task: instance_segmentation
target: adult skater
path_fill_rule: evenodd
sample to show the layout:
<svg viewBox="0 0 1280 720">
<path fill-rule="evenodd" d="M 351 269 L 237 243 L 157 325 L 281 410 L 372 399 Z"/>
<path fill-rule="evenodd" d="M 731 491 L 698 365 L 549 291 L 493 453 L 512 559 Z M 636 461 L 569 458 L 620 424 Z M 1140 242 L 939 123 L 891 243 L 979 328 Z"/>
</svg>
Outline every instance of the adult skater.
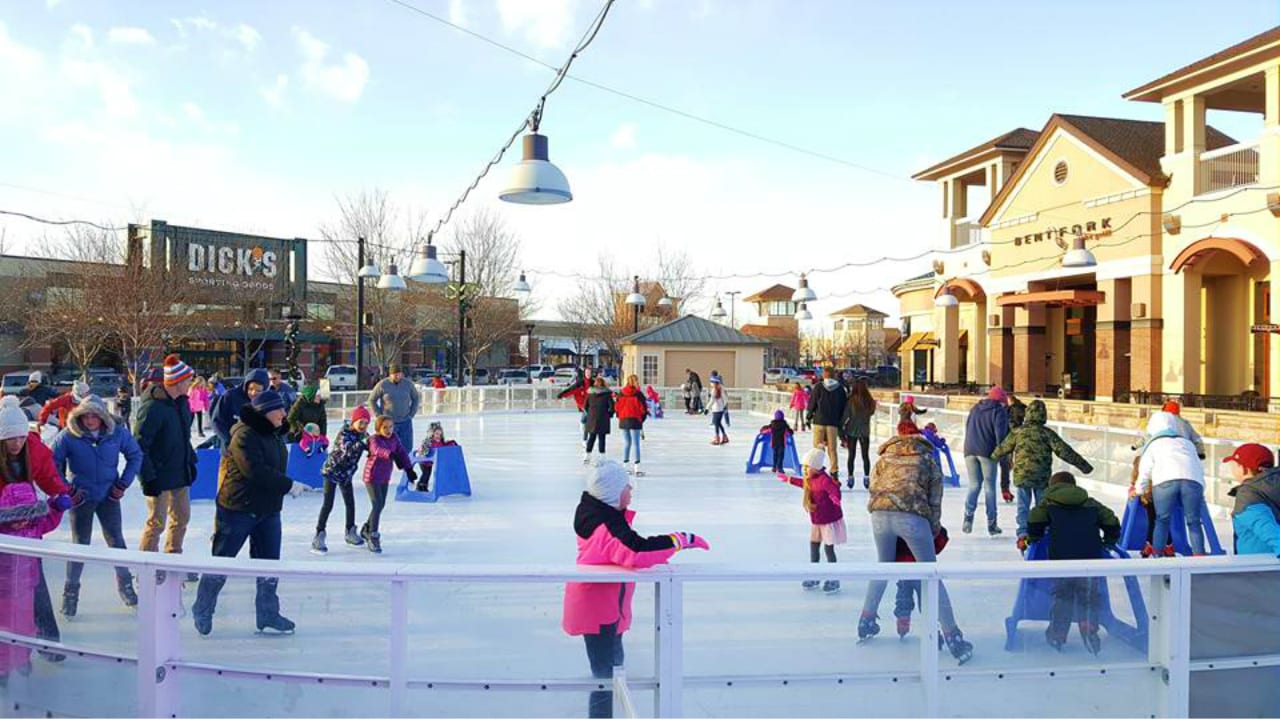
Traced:
<svg viewBox="0 0 1280 720">
<path fill-rule="evenodd" d="M 1009 419 L 1007 405 L 1007 393 L 998 385 L 991 388 L 986 397 L 971 408 L 966 419 L 966 428 L 964 442 L 964 459 L 969 478 L 969 487 L 966 497 L 962 532 L 967 534 L 972 532 L 979 497 L 985 489 L 985 498 L 987 529 L 991 536 L 1000 535 L 1002 531 L 998 524 L 997 498 L 999 478 L 999 464 L 991 455 L 1009 433 Z"/>
<path fill-rule="evenodd" d="M 95 516 L 108 547 L 123 549 L 127 547 L 122 530 L 121 500 L 140 470 L 143 458 L 142 452 L 135 439 L 95 396 L 89 396 L 70 412 L 66 426 L 54 439 L 52 447 L 56 468 L 70 483 L 74 494 L 82 498 L 82 503 L 70 510 L 72 542 L 83 545 L 90 545 Z M 67 564 L 61 611 L 65 617 L 74 617 L 77 613 L 83 563 L 71 561 Z M 138 601 L 129 567 L 115 566 L 116 586 L 121 600 L 126 607 L 135 607 Z M 119 467 L 123 457 L 124 468 Z"/>
<path fill-rule="evenodd" d="M 163 383 L 149 387 L 144 393 L 135 433 L 143 457 L 139 475 L 143 492 L 147 499 L 148 515 L 139 544 L 139 550 L 150 552 L 158 551 L 160 535 L 166 534 L 165 553 L 181 554 L 183 550 L 183 544 L 190 517 L 190 487 L 196 478 L 196 455 L 191 443 L 192 415 L 185 397 L 194 379 L 194 371 L 174 354 L 165 357 Z"/>
<path fill-rule="evenodd" d="M 582 442 L 585 453 L 589 433 L 587 429 L 587 400 L 589 391 L 592 385 L 590 368 L 578 368 L 575 372 L 575 377 L 572 383 L 557 394 L 557 399 L 562 399 L 570 396 L 574 401 L 580 415 L 580 424 L 582 428 Z"/>
<path fill-rule="evenodd" d="M 590 461 L 592 450 L 598 447 L 599 459 L 604 460 L 606 440 L 610 431 L 611 419 L 614 413 L 614 405 L 613 396 L 603 376 L 597 376 L 593 387 L 589 390 L 586 403 L 587 414 L 586 418 L 587 442 L 583 460 L 585 464 Z"/>
<path fill-rule="evenodd" d="M 715 436 L 710 444 L 717 445 L 727 444 L 729 440 L 726 427 L 728 420 L 728 397 L 719 375 L 711 375 L 711 385 L 709 393 L 708 408 L 712 416 L 712 423 Z"/>
<path fill-rule="evenodd" d="M 632 374 L 627 377 L 626 384 L 620 392 L 615 404 L 615 409 L 618 419 L 618 425 L 624 437 L 624 468 L 629 464 L 634 449 L 634 466 L 627 469 L 637 477 L 644 474 L 641 469 L 641 446 L 644 422 L 648 416 L 648 406 L 642 393 L 637 375 Z"/>
<path fill-rule="evenodd" d="M 686 369 L 687 381 L 689 383 L 691 396 L 691 414 L 698 414 L 703 412 L 702 394 L 703 390 L 703 384 L 699 374 L 691 369 Z"/>
<path fill-rule="evenodd" d="M 813 388 L 806 412 L 812 427 L 813 447 L 825 447 L 828 455 L 828 468 L 833 478 L 838 481 L 839 462 L 838 458 L 839 432 L 848 398 L 847 391 L 838 379 L 834 377 L 833 369 L 829 366 L 823 368 L 823 380 Z"/>
<path fill-rule="evenodd" d="M 862 454 L 863 480 L 864 488 L 869 487 L 871 460 L 869 454 L 869 444 L 871 433 L 871 424 L 877 405 L 870 393 L 865 380 L 859 379 L 853 383 L 841 422 L 841 436 L 848 448 L 847 468 L 848 472 L 847 487 L 851 489 L 855 486 L 855 463 L 859 450 Z"/>
<path fill-rule="evenodd" d="M 252 403 L 240 409 L 240 419 L 234 427 L 220 466 L 220 485 L 216 503 L 215 527 L 212 542 L 212 555 L 220 557 L 236 557 L 246 541 L 250 541 L 250 558 L 279 560 L 281 543 L 281 513 L 283 497 L 288 494 L 297 496 L 307 488 L 286 476 L 287 452 L 283 437 L 286 432 L 284 400 L 275 391 L 268 389 L 257 394 Z M 257 630 L 286 633 L 294 631 L 295 624 L 280 614 L 276 578 L 258 577 L 255 602 Z M 201 577 L 192 611 L 195 628 L 202 635 L 210 634 L 218 596 L 226 580 L 226 576 L 205 574 Z"/>
<path fill-rule="evenodd" d="M 225 448 L 229 441 L 231 429 L 238 420 L 241 409 L 250 403 L 256 395 L 269 386 L 269 375 L 265 369 L 257 368 L 247 374 L 241 386 L 227 390 L 224 394 L 218 397 L 212 408 L 212 423 L 214 431 L 218 438 L 220 447 Z"/>
<path fill-rule="evenodd" d="M 29 374 L 26 386 L 17 393 L 20 398 L 26 398 L 42 407 L 50 401 L 58 397 L 59 393 L 45 382 L 45 373 L 37 370 Z"/>
<path fill-rule="evenodd" d="M 1177 420 L 1172 414 L 1161 411 L 1152 414 L 1147 424 L 1147 434 L 1150 439 L 1142 451 L 1135 491 L 1139 496 L 1149 495 L 1155 507 L 1156 519 L 1152 542 L 1154 554 L 1172 557 L 1175 553 L 1170 538 L 1171 513 L 1176 502 L 1181 507 L 1186 525 L 1189 545 L 1194 555 L 1204 555 L 1205 551 L 1201 512 L 1204 501 L 1204 471 L 1194 443 L 1178 433 Z"/>
<path fill-rule="evenodd" d="M 396 434 L 404 448 L 413 449 L 414 443 L 413 418 L 417 415 L 421 402 L 420 394 L 414 382 L 406 378 L 400 364 L 392 364 L 389 368 L 388 376 L 377 383 L 370 393 L 368 403 L 374 415 L 387 415 L 392 418 Z"/>
</svg>

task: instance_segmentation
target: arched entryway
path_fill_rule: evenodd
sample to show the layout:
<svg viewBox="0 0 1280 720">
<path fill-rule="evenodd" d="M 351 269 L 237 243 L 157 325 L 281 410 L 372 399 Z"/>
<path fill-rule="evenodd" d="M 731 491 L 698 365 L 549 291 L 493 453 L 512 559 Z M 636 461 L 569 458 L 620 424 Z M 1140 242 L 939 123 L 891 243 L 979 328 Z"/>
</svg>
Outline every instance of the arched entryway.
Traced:
<svg viewBox="0 0 1280 720">
<path fill-rule="evenodd" d="M 1208 237 L 1188 245 L 1172 261 L 1170 268 L 1181 280 L 1181 298 L 1186 316 L 1182 351 L 1185 389 L 1211 395 L 1236 395 L 1252 389 L 1267 398 L 1270 394 L 1270 333 L 1252 333 L 1251 328 L 1272 323 L 1268 259 L 1258 247 L 1241 239 L 1225 237 Z"/>
<path fill-rule="evenodd" d="M 954 278 L 943 283 L 935 293 L 935 299 L 949 293 L 960 302 L 956 307 L 939 307 L 935 319 L 938 343 L 937 367 L 941 369 L 941 381 L 947 383 L 973 383 L 984 384 L 988 382 L 986 323 L 987 296 L 981 285 L 970 278 Z"/>
</svg>

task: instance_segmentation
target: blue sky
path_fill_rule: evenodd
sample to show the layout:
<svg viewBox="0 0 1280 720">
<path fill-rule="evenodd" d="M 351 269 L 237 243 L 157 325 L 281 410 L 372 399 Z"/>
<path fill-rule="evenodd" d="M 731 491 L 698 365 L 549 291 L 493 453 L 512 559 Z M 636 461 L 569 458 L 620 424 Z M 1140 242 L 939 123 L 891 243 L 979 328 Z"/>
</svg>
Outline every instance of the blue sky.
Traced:
<svg viewBox="0 0 1280 720">
<path fill-rule="evenodd" d="M 887 2 L 747 0 L 621 0 L 573 73 L 635 95 L 883 171 L 886 177 L 749 140 L 569 81 L 549 100 L 543 129 L 576 194 L 575 203 L 551 208 L 512 207 L 493 200 L 504 173 L 500 167 L 463 210 L 494 207 L 522 238 L 525 266 L 587 273 L 603 251 L 623 267 L 643 273 L 657 243 L 685 248 L 704 274 L 781 272 L 925 250 L 939 239 L 937 190 L 907 179 L 912 172 L 1018 125 L 1039 129 L 1053 111 L 1162 120 L 1159 106 L 1123 102 L 1121 92 L 1280 23 L 1276 1 Z M 138 3 L 115 0 L 18 0 L 0 5 L 0 126 L 6 140 L 0 171 L 0 209 L 119 222 L 151 219 L 273 235 L 314 237 L 319 224 L 335 218 L 334 195 L 382 187 L 399 203 L 434 220 L 535 104 L 550 72 L 384 0 Z M 557 65 L 600 6 L 579 0 L 409 0 L 413 4 Z M 896 311 L 888 293 L 856 294 L 927 270 L 922 261 L 813 277 L 823 313 L 858 301 Z M 25 249 L 44 229 L 15 219 L 1 224 L 11 248 Z M 573 289 L 573 281 L 533 276 L 545 307 Z M 774 282 L 764 277 L 713 283 L 712 290 L 756 291 Z M 1257 119 L 1211 118 L 1230 132 L 1249 133 Z"/>
</svg>

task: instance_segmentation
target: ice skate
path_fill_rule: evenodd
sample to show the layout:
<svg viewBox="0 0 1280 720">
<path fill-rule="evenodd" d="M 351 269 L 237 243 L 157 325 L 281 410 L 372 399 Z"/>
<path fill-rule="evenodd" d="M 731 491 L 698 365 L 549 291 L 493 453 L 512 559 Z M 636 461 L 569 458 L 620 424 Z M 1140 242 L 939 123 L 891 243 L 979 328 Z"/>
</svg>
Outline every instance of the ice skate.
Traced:
<svg viewBox="0 0 1280 720">
<path fill-rule="evenodd" d="M 582 464 L 586 465 L 590 463 L 591 458 L 591 454 L 584 450 L 582 460 Z"/>
<path fill-rule="evenodd" d="M 1152 557 L 1155 553 L 1154 549 L 1151 543 L 1147 541 L 1144 546 L 1140 552 L 1142 558 L 1148 558 Z"/>
<path fill-rule="evenodd" d="M 1061 652 L 1066 640 L 1065 634 L 1057 632 L 1052 628 L 1048 628 L 1045 633 L 1046 641 L 1051 647 L 1060 652 Z"/>
<path fill-rule="evenodd" d="M 118 587 L 118 593 L 122 602 L 126 608 L 136 608 L 138 604 L 138 598 L 133 585 L 132 578 L 129 581 L 121 583 Z"/>
<path fill-rule="evenodd" d="M 972 533 L 973 525 L 973 515 L 965 515 L 962 524 L 962 531 L 964 534 L 968 534 Z"/>
<path fill-rule="evenodd" d="M 994 520 L 991 520 L 988 525 L 988 531 L 990 536 L 994 537 L 1002 534 L 1002 530 Z"/>
<path fill-rule="evenodd" d="M 296 627 L 294 622 L 278 614 L 275 617 L 267 619 L 259 619 L 257 623 L 258 629 L 258 634 L 262 635 L 283 634 L 292 634 Z"/>
<path fill-rule="evenodd" d="M 873 615 L 864 615 L 860 617 L 857 630 L 860 644 L 879 634 L 880 628 L 877 622 L 877 617 Z"/>
<path fill-rule="evenodd" d="M 349 545 L 359 547 L 364 545 L 364 541 L 361 536 L 357 533 L 356 528 L 352 527 L 346 529 L 345 536 L 345 542 Z"/>
<path fill-rule="evenodd" d="M 644 476 L 645 472 L 641 468 L 640 462 L 638 461 L 633 465 L 632 475 L 637 477 Z"/>
<path fill-rule="evenodd" d="M 822 586 L 822 591 L 826 594 L 834 594 L 840 592 L 840 582 L 837 580 L 831 580 L 823 582 Z"/>
<path fill-rule="evenodd" d="M 806 590 L 812 590 L 817 589 L 820 585 L 820 581 L 816 580 L 807 580 L 802 582 L 802 588 Z"/>
<path fill-rule="evenodd" d="M 67 583 L 64 587 L 61 609 L 61 614 L 68 618 L 76 617 L 77 612 L 80 586 L 77 584 Z"/>
<path fill-rule="evenodd" d="M 953 657 L 962 665 L 972 658 L 973 650 L 972 644 L 964 639 L 962 634 L 958 629 L 953 632 L 945 635 L 944 640 Z"/>
<path fill-rule="evenodd" d="M 896 620 L 896 630 L 900 639 L 904 639 L 909 634 L 911 625 L 911 619 L 908 615 L 904 617 L 898 617 Z"/>
<path fill-rule="evenodd" d="M 1091 654 L 1096 655 L 1100 654 L 1101 644 L 1097 625 L 1086 621 L 1082 621 L 1078 623 L 1078 627 L 1083 643 Z"/>
<path fill-rule="evenodd" d="M 311 544 L 310 551 L 314 554 L 322 555 L 327 554 L 328 550 L 326 543 L 326 531 L 317 531 Z"/>
<path fill-rule="evenodd" d="M 380 533 L 376 532 L 371 532 L 366 535 L 367 546 L 370 552 L 377 554 L 382 554 L 382 548 L 380 542 Z"/>
</svg>

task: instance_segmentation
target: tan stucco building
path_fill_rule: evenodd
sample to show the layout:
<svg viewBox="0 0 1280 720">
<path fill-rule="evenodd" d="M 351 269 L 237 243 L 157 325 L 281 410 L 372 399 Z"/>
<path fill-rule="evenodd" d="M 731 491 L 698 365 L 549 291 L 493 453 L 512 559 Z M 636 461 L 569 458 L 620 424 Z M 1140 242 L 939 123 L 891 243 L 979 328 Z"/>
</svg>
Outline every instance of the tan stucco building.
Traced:
<svg viewBox="0 0 1280 720">
<path fill-rule="evenodd" d="M 692 315 L 685 316 L 625 338 L 622 345 L 624 377 L 634 373 L 644 385 L 677 386 L 685 381 L 687 368 L 696 371 L 706 383 L 713 370 L 717 371 L 728 387 L 758 387 L 763 384 L 764 364 L 769 345 L 767 341 L 747 335 L 735 329 Z"/>
<path fill-rule="evenodd" d="M 1164 122 L 1054 114 L 1039 132 L 1017 129 L 917 174 L 917 179 L 937 182 L 942 190 L 943 229 L 932 272 L 895 287 L 907 335 L 901 346 L 904 382 L 1000 384 L 1021 392 L 1054 392 L 1100 400 L 1124 399 L 1139 392 L 1280 395 L 1280 344 L 1271 337 L 1273 318 L 1280 318 L 1280 299 L 1271 294 L 1271 274 L 1280 270 L 1280 28 L 1275 28 L 1125 94 L 1126 99 L 1163 104 Z M 1251 112 L 1260 120 L 1257 136 L 1232 138 L 1206 124 L 1206 108 Z M 1063 257 L 1079 237 L 1097 264 L 1064 268 Z M 985 186 L 985 208 L 966 207 L 974 185 Z M 945 293 L 958 303 L 935 303 Z"/>
</svg>

